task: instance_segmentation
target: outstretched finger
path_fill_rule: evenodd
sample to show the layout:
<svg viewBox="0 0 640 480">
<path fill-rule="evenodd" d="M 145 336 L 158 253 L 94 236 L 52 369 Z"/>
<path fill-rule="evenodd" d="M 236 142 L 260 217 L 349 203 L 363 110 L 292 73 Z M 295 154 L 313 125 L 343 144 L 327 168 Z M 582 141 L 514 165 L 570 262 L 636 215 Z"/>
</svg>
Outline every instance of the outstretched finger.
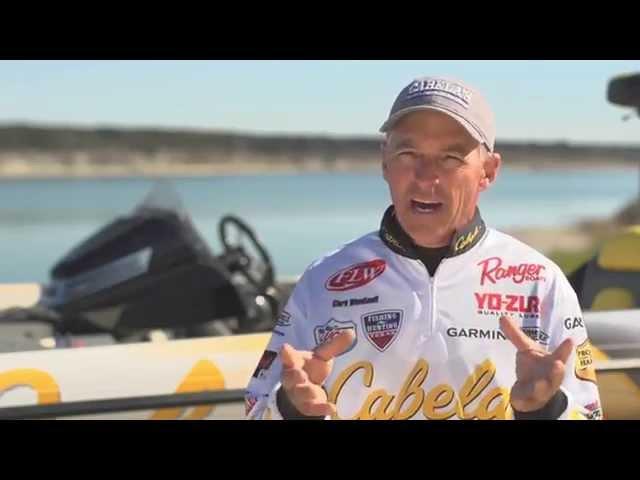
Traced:
<svg viewBox="0 0 640 480">
<path fill-rule="evenodd" d="M 313 352 L 313 356 L 322 360 L 328 361 L 345 352 L 351 346 L 355 339 L 355 332 L 351 329 L 345 329 L 338 333 L 328 341 L 315 348 Z"/>
<path fill-rule="evenodd" d="M 513 318 L 506 316 L 500 316 L 500 326 L 503 332 L 519 352 L 530 350 L 539 350 L 540 348 L 537 343 L 525 334 Z"/>
<path fill-rule="evenodd" d="M 573 342 L 571 338 L 567 338 L 558 346 L 552 354 L 553 359 L 561 361 L 564 364 L 566 364 L 571 353 L 573 349 Z"/>
</svg>

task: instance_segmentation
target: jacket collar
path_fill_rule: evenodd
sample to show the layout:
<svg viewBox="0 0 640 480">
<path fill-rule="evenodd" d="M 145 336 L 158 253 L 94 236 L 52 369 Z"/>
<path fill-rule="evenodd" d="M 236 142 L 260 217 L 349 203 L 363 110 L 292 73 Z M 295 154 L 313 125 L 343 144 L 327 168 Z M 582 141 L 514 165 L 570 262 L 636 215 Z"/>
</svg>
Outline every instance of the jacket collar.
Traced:
<svg viewBox="0 0 640 480">
<path fill-rule="evenodd" d="M 393 251 L 403 256 L 414 259 L 418 259 L 419 255 L 418 248 L 409 235 L 403 230 L 396 217 L 394 207 L 392 204 L 385 212 L 380 226 L 379 235 L 383 242 Z M 470 222 L 462 228 L 455 232 L 450 245 L 449 251 L 446 257 L 454 257 L 462 254 L 473 248 L 483 236 L 486 230 L 486 226 L 477 207 L 474 216 Z"/>
</svg>

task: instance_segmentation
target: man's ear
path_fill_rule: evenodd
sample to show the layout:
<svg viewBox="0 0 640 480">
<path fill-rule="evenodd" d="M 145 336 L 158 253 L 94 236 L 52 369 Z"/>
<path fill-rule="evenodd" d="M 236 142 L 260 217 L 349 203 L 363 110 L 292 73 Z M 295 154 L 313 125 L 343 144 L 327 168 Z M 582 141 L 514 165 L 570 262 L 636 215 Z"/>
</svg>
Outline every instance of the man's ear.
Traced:
<svg viewBox="0 0 640 480">
<path fill-rule="evenodd" d="M 480 182 L 480 191 L 486 190 L 496 179 L 498 175 L 501 164 L 501 155 L 496 152 L 488 153 L 485 159 L 483 167 L 484 175 Z"/>
</svg>

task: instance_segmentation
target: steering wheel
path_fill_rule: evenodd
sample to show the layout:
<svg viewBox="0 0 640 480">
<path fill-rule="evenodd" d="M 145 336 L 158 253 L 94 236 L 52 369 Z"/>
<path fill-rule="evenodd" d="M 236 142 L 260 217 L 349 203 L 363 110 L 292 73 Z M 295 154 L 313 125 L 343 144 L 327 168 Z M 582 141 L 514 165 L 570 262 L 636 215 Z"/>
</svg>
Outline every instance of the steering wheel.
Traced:
<svg viewBox="0 0 640 480">
<path fill-rule="evenodd" d="M 265 292 L 269 287 L 274 285 L 275 279 L 274 269 L 271 258 L 264 247 L 257 238 L 253 230 L 241 219 L 232 215 L 226 215 L 219 221 L 219 232 L 220 240 L 225 250 L 223 256 L 228 269 L 233 273 L 238 272 L 244 276 L 259 292 Z"/>
</svg>

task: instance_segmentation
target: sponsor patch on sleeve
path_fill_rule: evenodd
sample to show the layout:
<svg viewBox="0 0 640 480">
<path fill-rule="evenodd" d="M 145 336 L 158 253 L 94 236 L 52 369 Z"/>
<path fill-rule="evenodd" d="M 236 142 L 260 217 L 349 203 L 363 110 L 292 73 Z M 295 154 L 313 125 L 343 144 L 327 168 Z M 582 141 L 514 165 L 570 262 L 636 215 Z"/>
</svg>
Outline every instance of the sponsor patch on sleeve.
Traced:
<svg viewBox="0 0 640 480">
<path fill-rule="evenodd" d="M 603 419 L 603 411 L 601 407 L 599 402 L 597 400 L 585 406 L 585 408 L 589 413 L 586 415 L 588 419 L 593 420 L 599 420 Z"/>
<path fill-rule="evenodd" d="M 257 366 L 253 374 L 253 378 L 257 378 L 259 379 L 263 378 L 266 373 L 269 369 L 277 356 L 277 352 L 268 350 L 265 350 L 262 356 L 259 361 Z"/>
<path fill-rule="evenodd" d="M 258 398 L 250 395 L 245 397 L 245 415 L 249 415 L 249 414 L 257 402 Z"/>
<path fill-rule="evenodd" d="M 276 326 L 283 327 L 287 327 L 291 325 L 291 314 L 285 310 L 283 309 L 278 317 L 276 322 Z"/>
<path fill-rule="evenodd" d="M 588 339 L 576 347 L 575 368 L 575 375 L 579 379 L 596 383 L 596 375 L 594 366 L 591 345 Z"/>
</svg>

